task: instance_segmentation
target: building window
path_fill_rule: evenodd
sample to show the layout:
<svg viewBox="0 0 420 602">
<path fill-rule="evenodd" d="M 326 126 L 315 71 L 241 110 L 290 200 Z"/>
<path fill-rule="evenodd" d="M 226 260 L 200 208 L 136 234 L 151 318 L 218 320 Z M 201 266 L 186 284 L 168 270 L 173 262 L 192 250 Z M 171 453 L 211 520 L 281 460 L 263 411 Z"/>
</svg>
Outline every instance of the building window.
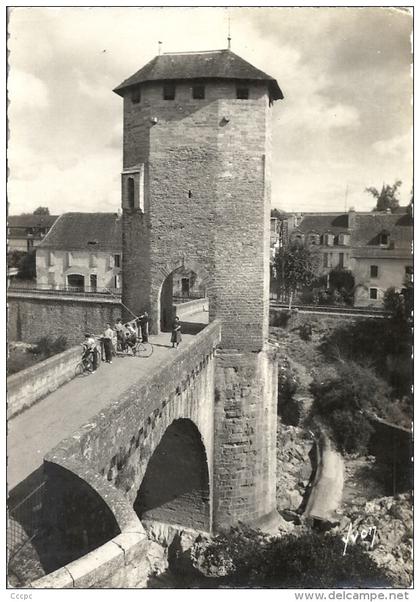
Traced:
<svg viewBox="0 0 420 602">
<path fill-rule="evenodd" d="M 116 268 L 120 268 L 121 266 L 121 258 L 120 254 L 115 254 L 114 257 L 114 267 Z"/>
<path fill-rule="evenodd" d="M 377 300 L 378 296 L 378 289 L 376 288 L 370 288 L 369 291 L 369 295 L 370 299 L 375 300 Z"/>
<path fill-rule="evenodd" d="M 378 266 L 376 265 L 371 265 L 370 268 L 370 277 L 373 278 L 377 278 L 378 276 Z"/>
<path fill-rule="evenodd" d="M 90 267 L 97 267 L 98 263 L 98 261 L 97 254 L 93 253 L 91 253 L 90 256 Z"/>
<path fill-rule="evenodd" d="M 344 253 L 339 253 L 339 268 L 342 269 L 344 268 Z"/>
<path fill-rule="evenodd" d="M 67 285 L 70 290 L 79 291 L 83 291 L 84 289 L 84 276 L 79 274 L 69 274 L 67 277 Z"/>
<path fill-rule="evenodd" d="M 192 93 L 193 100 L 194 99 L 204 99 L 205 97 L 205 85 L 203 84 L 193 84 Z"/>
<path fill-rule="evenodd" d="M 328 253 L 324 253 L 323 256 L 323 267 L 327 268 L 329 264 L 328 263 Z"/>
<path fill-rule="evenodd" d="M 97 275 L 95 274 L 91 274 L 90 277 L 90 291 L 92 292 L 96 292 L 97 290 Z"/>
<path fill-rule="evenodd" d="M 127 187 L 128 207 L 132 210 L 135 206 L 135 185 L 134 178 L 129 177 L 127 181 Z"/>
<path fill-rule="evenodd" d="M 379 237 L 380 245 L 382 245 L 387 246 L 389 243 L 389 234 L 387 233 L 381 233 Z"/>
<path fill-rule="evenodd" d="M 131 92 L 131 98 L 132 104 L 139 104 L 141 100 L 141 91 L 140 87 L 135 87 Z"/>
<path fill-rule="evenodd" d="M 248 100 L 249 98 L 249 88 L 245 86 L 238 86 L 236 90 L 236 98 L 239 99 Z"/>
<path fill-rule="evenodd" d="M 166 100 L 174 100 L 175 98 L 175 84 L 171 82 L 169 82 L 164 84 L 163 89 L 163 99 Z"/>
</svg>

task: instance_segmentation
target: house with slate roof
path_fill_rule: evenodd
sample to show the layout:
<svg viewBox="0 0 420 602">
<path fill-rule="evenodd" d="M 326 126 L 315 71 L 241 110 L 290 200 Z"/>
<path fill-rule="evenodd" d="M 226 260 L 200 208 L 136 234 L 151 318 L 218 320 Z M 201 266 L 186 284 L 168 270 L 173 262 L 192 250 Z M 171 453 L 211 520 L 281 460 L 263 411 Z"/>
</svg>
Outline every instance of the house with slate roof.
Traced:
<svg viewBox="0 0 420 602">
<path fill-rule="evenodd" d="M 56 220 L 58 216 L 48 215 L 29 214 L 29 215 L 8 216 L 8 251 L 21 251 L 26 252 L 30 251 L 39 244 L 48 232 Z"/>
<path fill-rule="evenodd" d="M 348 213 L 315 213 L 295 214 L 289 215 L 289 242 L 299 241 L 308 248 L 321 254 L 322 258 L 319 269 L 319 275 L 327 275 L 333 268 L 349 269 L 355 278 L 354 306 L 382 306 L 385 291 L 392 286 L 401 291 L 407 277 L 411 278 L 413 273 L 413 257 L 412 253 L 413 231 L 413 220 L 410 213 L 357 212 L 351 209 Z"/>
<path fill-rule="evenodd" d="M 354 225 L 352 229 L 352 271 L 355 278 L 354 306 L 382 306 L 384 293 L 389 287 L 394 287 L 398 290 L 402 290 L 406 278 L 412 278 L 413 270 L 413 256 L 412 252 L 413 238 L 413 220 L 411 214 L 393 213 L 373 213 L 356 213 L 354 217 Z"/>
<path fill-rule="evenodd" d="M 349 219 L 349 214 L 335 213 L 306 213 L 292 216 L 292 223 L 289 222 L 289 242 L 299 241 L 307 247 L 321 254 L 321 260 L 319 266 L 319 275 L 327 275 L 333 268 L 351 269 L 351 249 Z"/>
<path fill-rule="evenodd" d="M 121 216 L 116 213 L 80 213 L 73 212 L 63 214 L 58 218 L 45 238 L 37 247 L 36 254 L 37 287 L 47 289 L 60 289 L 95 292 L 103 292 L 106 288 L 119 292 L 121 288 L 122 256 L 122 239 Z"/>
</svg>

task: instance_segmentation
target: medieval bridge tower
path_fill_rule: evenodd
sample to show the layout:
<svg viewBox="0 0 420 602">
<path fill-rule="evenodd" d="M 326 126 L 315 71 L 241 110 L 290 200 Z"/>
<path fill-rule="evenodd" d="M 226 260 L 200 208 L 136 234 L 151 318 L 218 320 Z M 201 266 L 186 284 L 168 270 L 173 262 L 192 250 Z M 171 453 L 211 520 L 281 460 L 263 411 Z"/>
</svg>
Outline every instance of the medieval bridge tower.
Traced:
<svg viewBox="0 0 420 602">
<path fill-rule="evenodd" d="M 268 343 L 269 299 L 269 252 L 271 104 L 283 96 L 276 81 L 229 50 L 204 52 L 170 53 L 157 56 L 114 90 L 124 99 L 124 130 L 122 187 L 123 229 L 123 301 L 133 312 L 150 311 L 153 332 L 158 332 L 172 316 L 172 273 L 180 268 L 194 271 L 206 285 L 210 320 L 219 319 L 222 324 L 221 347 L 218 353 L 214 399 L 213 527 L 218 530 L 240 521 L 261 524 L 275 515 L 276 411 L 277 378 L 275 353 Z"/>
</svg>

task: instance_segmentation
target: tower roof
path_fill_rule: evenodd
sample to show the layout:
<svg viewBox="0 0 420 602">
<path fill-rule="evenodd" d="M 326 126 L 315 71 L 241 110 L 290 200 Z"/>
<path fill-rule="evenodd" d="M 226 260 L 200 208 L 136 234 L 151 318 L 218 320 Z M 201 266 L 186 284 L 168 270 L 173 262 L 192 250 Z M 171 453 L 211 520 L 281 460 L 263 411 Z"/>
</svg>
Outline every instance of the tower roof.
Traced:
<svg viewBox="0 0 420 602">
<path fill-rule="evenodd" d="M 275 79 L 252 65 L 228 49 L 211 51 L 176 53 L 165 53 L 154 58 L 138 71 L 115 88 L 114 92 L 122 96 L 127 88 L 145 82 L 167 80 L 200 79 L 231 79 L 260 81 L 268 83 L 270 94 L 272 100 L 283 99 L 283 94 Z"/>
</svg>

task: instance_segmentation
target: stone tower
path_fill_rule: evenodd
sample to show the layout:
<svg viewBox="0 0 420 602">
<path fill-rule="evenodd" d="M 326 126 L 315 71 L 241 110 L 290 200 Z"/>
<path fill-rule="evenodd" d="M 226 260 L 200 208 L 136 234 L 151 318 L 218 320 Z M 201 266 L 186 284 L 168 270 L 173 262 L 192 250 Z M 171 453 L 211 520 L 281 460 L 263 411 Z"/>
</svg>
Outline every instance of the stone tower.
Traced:
<svg viewBox="0 0 420 602">
<path fill-rule="evenodd" d="M 179 268 L 191 270 L 206 284 L 210 320 L 217 318 L 222 321 L 222 341 L 219 356 L 215 397 L 214 526 L 221 529 L 239 520 L 257 522 L 275 512 L 276 363 L 268 343 L 271 126 L 271 104 L 283 95 L 276 81 L 229 50 L 204 52 L 172 53 L 157 56 L 114 90 L 124 99 L 124 126 L 122 192 L 123 224 L 123 303 L 136 314 L 148 309 L 152 322 L 152 332 L 158 332 L 172 317 L 172 273 Z"/>
</svg>

